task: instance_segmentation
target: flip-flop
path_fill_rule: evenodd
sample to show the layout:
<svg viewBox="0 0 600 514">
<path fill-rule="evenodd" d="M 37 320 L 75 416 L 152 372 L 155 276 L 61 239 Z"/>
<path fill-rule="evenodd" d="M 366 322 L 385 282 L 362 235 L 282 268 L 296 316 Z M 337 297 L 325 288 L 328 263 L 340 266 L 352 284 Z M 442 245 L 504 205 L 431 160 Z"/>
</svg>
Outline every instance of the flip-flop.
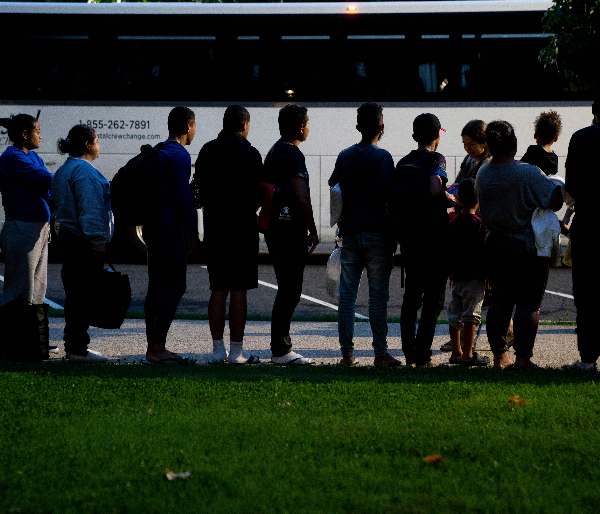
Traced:
<svg viewBox="0 0 600 514">
<path fill-rule="evenodd" d="M 343 367 L 353 367 L 358 365 L 360 361 L 358 358 L 355 358 L 353 362 L 350 364 L 345 364 L 343 361 L 343 359 L 339 361 L 339 365 Z"/>
<path fill-rule="evenodd" d="M 259 357 L 254 355 L 250 355 L 250 356 L 246 361 L 242 362 L 238 362 L 227 360 L 228 363 L 234 365 L 249 365 L 258 364 L 260 363 L 260 359 Z"/>
<path fill-rule="evenodd" d="M 180 359 L 175 358 L 177 357 L 169 357 L 156 361 L 151 361 L 146 358 L 142 358 L 141 361 L 142 364 L 155 365 L 175 365 L 179 364 L 184 361 L 187 360 L 187 357 L 183 357 Z"/>
</svg>

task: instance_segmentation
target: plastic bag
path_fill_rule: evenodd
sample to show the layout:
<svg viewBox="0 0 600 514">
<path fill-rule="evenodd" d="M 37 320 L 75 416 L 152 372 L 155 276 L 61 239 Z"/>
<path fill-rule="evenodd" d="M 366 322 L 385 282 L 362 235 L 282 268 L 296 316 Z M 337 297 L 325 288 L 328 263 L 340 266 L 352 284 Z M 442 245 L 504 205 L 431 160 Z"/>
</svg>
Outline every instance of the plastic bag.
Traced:
<svg viewBox="0 0 600 514">
<path fill-rule="evenodd" d="M 326 270 L 326 289 L 328 294 L 335 299 L 339 299 L 339 290 L 341 270 L 341 248 L 336 248 L 333 252 L 328 260 Z"/>
<path fill-rule="evenodd" d="M 537 254 L 540 257 L 552 257 L 552 250 L 555 245 L 559 244 L 559 240 L 561 228 L 558 218 L 555 213 L 550 210 L 538 208 L 534 211 L 531 222 L 534 235 Z"/>
</svg>

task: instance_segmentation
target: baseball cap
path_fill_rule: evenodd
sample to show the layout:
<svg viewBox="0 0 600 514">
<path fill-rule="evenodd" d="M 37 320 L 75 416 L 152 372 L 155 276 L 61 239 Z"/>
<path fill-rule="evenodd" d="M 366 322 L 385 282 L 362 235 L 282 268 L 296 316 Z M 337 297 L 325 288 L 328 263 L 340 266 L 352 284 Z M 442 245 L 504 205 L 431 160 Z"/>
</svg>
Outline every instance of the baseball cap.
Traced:
<svg viewBox="0 0 600 514">
<path fill-rule="evenodd" d="M 441 130 L 446 132 L 444 128 L 442 128 L 439 119 L 434 114 L 428 113 L 424 113 L 419 115 L 414 119 L 413 124 L 413 132 L 416 134 L 429 134 Z"/>
</svg>

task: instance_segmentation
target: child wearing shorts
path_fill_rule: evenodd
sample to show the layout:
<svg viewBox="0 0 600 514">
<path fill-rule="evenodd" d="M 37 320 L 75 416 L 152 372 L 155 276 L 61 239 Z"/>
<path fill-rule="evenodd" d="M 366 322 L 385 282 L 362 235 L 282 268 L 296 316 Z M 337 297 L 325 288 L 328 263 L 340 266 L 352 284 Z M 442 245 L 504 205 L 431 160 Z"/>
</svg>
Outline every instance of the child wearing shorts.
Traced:
<svg viewBox="0 0 600 514">
<path fill-rule="evenodd" d="M 460 183 L 457 193 L 457 201 L 462 207 L 462 211 L 450 224 L 449 232 L 451 244 L 450 266 L 451 302 L 448 311 L 452 349 L 449 363 L 467 366 L 486 366 L 490 359 L 473 351 L 475 332 L 481 321 L 481 311 L 484 298 L 486 285 L 484 263 L 484 243 L 487 231 L 477 213 L 479 207 L 473 179 L 467 179 Z"/>
</svg>

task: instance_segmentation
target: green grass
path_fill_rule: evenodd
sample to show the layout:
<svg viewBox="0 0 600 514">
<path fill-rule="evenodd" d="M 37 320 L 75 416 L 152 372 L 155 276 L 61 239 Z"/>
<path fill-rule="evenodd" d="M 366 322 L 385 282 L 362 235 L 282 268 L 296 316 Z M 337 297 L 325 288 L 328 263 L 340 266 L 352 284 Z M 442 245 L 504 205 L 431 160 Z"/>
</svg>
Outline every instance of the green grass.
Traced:
<svg viewBox="0 0 600 514">
<path fill-rule="evenodd" d="M 342 369 L 326 366 L 304 369 L 285 369 L 262 365 L 251 369 L 220 366 L 75 365 L 61 362 L 32 365 L 0 363 L 0 512 L 269 513 L 597 513 L 600 502 L 600 450 L 598 374 L 541 370 L 534 372 L 450 369 L 382 370 L 367 368 Z M 165 479 L 166 468 L 176 472 L 191 471 L 190 479 L 170 482 Z M 531 404 L 511 408 L 507 399 L 516 394 Z M 444 462 L 438 466 L 424 463 L 425 456 L 440 454 Z"/>
</svg>

